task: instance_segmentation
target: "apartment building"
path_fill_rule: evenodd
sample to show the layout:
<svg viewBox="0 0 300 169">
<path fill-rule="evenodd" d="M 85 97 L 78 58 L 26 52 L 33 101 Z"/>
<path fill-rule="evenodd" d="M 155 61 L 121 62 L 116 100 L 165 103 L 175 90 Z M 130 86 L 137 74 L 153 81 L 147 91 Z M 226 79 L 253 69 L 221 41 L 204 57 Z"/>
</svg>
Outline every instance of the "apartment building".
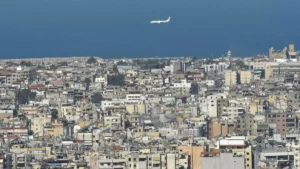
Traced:
<svg viewBox="0 0 300 169">
<path fill-rule="evenodd" d="M 242 70 L 244 71 L 240 71 L 240 83 L 243 84 L 249 84 L 253 78 L 252 73 L 251 71 L 247 70 Z"/>
<path fill-rule="evenodd" d="M 190 95 L 191 83 L 187 82 L 187 80 L 181 80 L 181 82 L 177 83 L 173 83 L 170 87 L 170 88 L 172 95 L 177 97 L 184 96 L 188 96 Z"/>
<path fill-rule="evenodd" d="M 244 161 L 244 157 L 243 154 L 239 155 L 238 155 L 231 153 L 210 152 L 209 152 L 203 152 L 201 155 L 202 166 L 200 167 L 203 169 L 245 169 Z"/>
<path fill-rule="evenodd" d="M 203 146 L 199 146 L 185 145 L 180 145 L 182 146 L 178 146 L 178 150 L 179 154 L 184 155 L 189 155 L 190 157 L 190 167 L 194 169 L 202 169 L 201 167 L 202 165 L 201 158 L 198 158 L 202 155 L 200 154 L 205 151 Z"/>
<path fill-rule="evenodd" d="M 249 144 L 248 146 L 247 140 L 245 136 L 233 136 L 229 137 L 221 138 L 218 142 L 218 149 L 220 149 L 220 152 L 232 152 L 234 156 L 242 156 L 244 159 L 244 163 L 245 169 L 252 169 L 253 165 L 252 160 L 252 148 Z"/>
<path fill-rule="evenodd" d="M 157 153 L 149 153 L 145 154 L 137 153 L 131 153 L 133 154 L 128 154 L 127 159 L 128 162 L 127 167 L 129 169 L 178 169 L 179 167 L 178 165 L 179 161 L 178 154 L 170 153 L 161 153 L 163 154 Z"/>
<path fill-rule="evenodd" d="M 225 85 L 228 86 L 233 86 L 237 84 L 238 76 L 237 71 L 227 70 L 225 72 Z"/>
<path fill-rule="evenodd" d="M 215 120 L 211 120 L 213 121 L 210 121 L 209 125 L 209 129 L 208 134 L 210 139 L 211 139 L 218 136 L 226 136 L 233 133 L 235 128 L 235 124 L 233 123 L 231 123 L 227 121 Z"/>
<path fill-rule="evenodd" d="M 287 133 L 292 132 L 297 130 L 297 123 L 296 119 L 297 119 L 294 113 L 290 112 L 283 112 L 277 111 L 279 112 L 272 112 L 267 114 L 267 123 L 275 125 L 274 132 L 277 133 L 281 134 L 282 139 L 284 140 Z"/>
</svg>

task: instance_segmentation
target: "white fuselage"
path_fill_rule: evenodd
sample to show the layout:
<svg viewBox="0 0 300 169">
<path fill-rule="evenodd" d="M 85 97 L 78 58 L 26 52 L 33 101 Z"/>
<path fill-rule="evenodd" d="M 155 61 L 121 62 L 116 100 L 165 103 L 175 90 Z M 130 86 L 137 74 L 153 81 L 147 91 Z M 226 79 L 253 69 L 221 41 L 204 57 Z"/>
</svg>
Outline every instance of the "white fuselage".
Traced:
<svg viewBox="0 0 300 169">
<path fill-rule="evenodd" d="M 154 20 L 149 23 L 154 24 L 166 23 L 170 22 L 170 17 L 166 20 Z"/>
</svg>

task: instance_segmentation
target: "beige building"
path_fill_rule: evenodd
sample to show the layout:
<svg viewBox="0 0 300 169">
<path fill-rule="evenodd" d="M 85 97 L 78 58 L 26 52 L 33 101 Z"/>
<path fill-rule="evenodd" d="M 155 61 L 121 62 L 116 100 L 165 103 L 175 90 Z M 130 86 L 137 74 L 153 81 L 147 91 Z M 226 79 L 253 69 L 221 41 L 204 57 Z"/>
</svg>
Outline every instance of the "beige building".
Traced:
<svg viewBox="0 0 300 169">
<path fill-rule="evenodd" d="M 237 72 L 235 71 L 230 70 L 226 70 L 225 73 L 225 85 L 228 86 L 236 85 L 237 83 Z"/>
<path fill-rule="evenodd" d="M 247 70 L 242 70 L 244 71 L 240 71 L 240 80 L 241 84 L 246 84 L 250 83 L 253 77 L 252 76 L 252 75 L 251 71 Z"/>
<path fill-rule="evenodd" d="M 269 59 L 273 61 L 273 60 L 280 59 L 286 59 L 287 50 L 286 46 L 283 50 L 279 51 L 281 50 L 275 50 L 274 47 L 271 47 L 269 50 Z"/>
<path fill-rule="evenodd" d="M 228 123 L 228 121 L 211 121 L 209 124 L 209 137 L 210 139 L 215 137 L 218 136 L 225 136 L 229 134 L 232 134 L 234 130 L 234 124 L 232 123 Z"/>
<path fill-rule="evenodd" d="M 104 125 L 105 127 L 109 127 L 113 130 L 119 130 L 124 129 L 124 124 L 125 126 L 123 116 L 106 116 L 108 117 L 104 117 Z"/>
<path fill-rule="evenodd" d="M 31 129 L 35 134 L 37 136 L 43 136 L 45 135 L 44 130 L 44 128 L 46 125 L 51 123 L 51 115 L 49 114 L 50 115 L 45 114 L 42 114 L 38 115 L 31 120 Z"/>
<path fill-rule="evenodd" d="M 284 76 L 288 74 L 299 74 L 300 72 L 300 63 L 298 62 L 286 62 L 282 63 L 276 62 L 271 62 L 267 64 L 265 68 L 265 79 L 268 80 L 273 77 L 276 78 L 274 77 Z"/>
<path fill-rule="evenodd" d="M 144 103 L 140 103 L 138 104 L 126 104 L 126 110 L 131 114 L 135 114 L 133 113 L 140 114 L 145 114 L 146 112 L 146 105 Z"/>
<path fill-rule="evenodd" d="M 252 101 L 249 106 L 250 107 L 249 111 L 251 115 L 252 113 L 254 115 L 258 113 L 263 112 L 263 104 L 261 100 L 261 102 L 257 100 L 253 101 Z"/>
<path fill-rule="evenodd" d="M 58 122 L 56 119 L 51 125 L 44 128 L 45 135 L 58 136 L 64 135 L 63 134 L 64 130 L 63 129 L 63 125 L 62 123 L 58 123 Z"/>
<path fill-rule="evenodd" d="M 161 153 L 145 154 L 135 153 L 134 155 L 133 153 L 127 155 L 127 168 L 130 169 L 174 169 L 178 168 L 176 166 L 176 165 L 178 161 L 178 154 L 169 153 L 159 154 Z"/>
<path fill-rule="evenodd" d="M 126 117 L 125 118 L 127 122 L 130 122 L 128 123 L 132 126 L 138 126 L 139 122 L 139 115 L 135 114 L 126 114 Z"/>
<path fill-rule="evenodd" d="M 0 112 L 0 118 L 12 118 L 13 116 L 13 110 L 7 109 L 1 109 Z"/>
<path fill-rule="evenodd" d="M 202 146 L 188 146 L 180 145 L 182 146 L 178 146 L 178 150 L 179 154 L 188 154 L 190 156 L 191 166 L 192 169 L 201 169 L 201 153 L 204 152 L 204 147 Z"/>
</svg>

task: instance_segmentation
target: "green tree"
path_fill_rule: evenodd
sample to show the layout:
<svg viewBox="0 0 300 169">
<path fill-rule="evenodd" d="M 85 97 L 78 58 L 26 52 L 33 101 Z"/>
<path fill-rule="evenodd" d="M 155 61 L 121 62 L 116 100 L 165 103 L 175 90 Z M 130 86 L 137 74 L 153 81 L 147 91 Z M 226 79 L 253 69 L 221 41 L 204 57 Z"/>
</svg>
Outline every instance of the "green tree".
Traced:
<svg viewBox="0 0 300 169">
<path fill-rule="evenodd" d="M 146 65 L 155 65 L 159 64 L 159 60 L 157 59 L 147 59 L 149 60 L 145 60 L 143 64 Z"/>
<path fill-rule="evenodd" d="M 140 59 L 135 59 L 137 60 L 133 60 L 133 63 L 136 65 L 140 65 L 144 62 Z"/>
<path fill-rule="evenodd" d="M 17 95 L 17 99 L 19 104 L 28 104 L 29 98 L 28 100 L 29 96 L 29 92 L 31 92 L 27 89 L 22 89 L 18 91 Z"/>
<path fill-rule="evenodd" d="M 197 83 L 192 83 L 190 93 L 193 94 L 198 94 L 199 90 L 198 85 Z"/>
<path fill-rule="evenodd" d="M 11 61 L 9 61 L 5 63 L 7 66 L 17 66 L 18 64 Z"/>
<path fill-rule="evenodd" d="M 21 66 L 25 66 L 29 67 L 33 65 L 32 64 L 31 62 L 22 60 L 20 63 Z"/>
<path fill-rule="evenodd" d="M 86 85 L 86 90 L 89 90 L 90 85 L 91 81 L 91 79 L 89 78 L 85 78 L 84 82 Z"/>
<path fill-rule="evenodd" d="M 88 65 L 89 64 L 97 63 L 97 61 L 94 57 L 90 57 L 87 61 Z"/>
<path fill-rule="evenodd" d="M 34 100 L 36 96 L 36 92 L 29 92 L 28 95 L 29 100 Z"/>
<path fill-rule="evenodd" d="M 62 66 L 68 66 L 68 62 L 66 61 L 62 61 L 64 62 L 60 62 L 59 65 Z"/>
<path fill-rule="evenodd" d="M 43 69 L 46 68 L 42 65 L 39 65 L 38 64 L 37 69 Z"/>
<path fill-rule="evenodd" d="M 36 80 L 37 78 L 36 73 L 36 69 L 31 69 L 29 72 L 29 82 L 32 82 Z"/>
<path fill-rule="evenodd" d="M 213 64 L 217 62 L 211 59 L 208 59 L 206 62 L 206 64 Z"/>
<path fill-rule="evenodd" d="M 70 87 L 69 83 L 65 83 L 65 87 L 68 88 Z"/>
<path fill-rule="evenodd" d="M 118 86 L 124 85 L 125 83 L 125 75 L 121 74 L 117 74 L 119 75 L 113 75 L 108 77 L 108 84 Z"/>
<path fill-rule="evenodd" d="M 118 73 L 118 70 L 117 65 L 113 65 L 113 71 L 117 73 Z"/>
<path fill-rule="evenodd" d="M 56 109 L 52 109 L 50 110 L 51 114 L 51 118 L 53 122 L 54 119 L 58 119 L 58 110 Z"/>
<path fill-rule="evenodd" d="M 237 66 L 239 66 L 239 68 L 246 68 L 246 66 L 244 62 L 244 61 L 241 60 L 237 60 L 236 63 Z"/>
<path fill-rule="evenodd" d="M 92 95 L 92 103 L 100 103 L 103 98 L 101 93 L 99 92 L 95 93 Z"/>
<path fill-rule="evenodd" d="M 52 64 L 49 69 L 52 70 L 54 70 L 58 68 L 56 66 Z"/>
<path fill-rule="evenodd" d="M 192 58 L 192 62 L 194 62 L 198 59 L 195 57 L 194 57 Z"/>
<path fill-rule="evenodd" d="M 18 111 L 19 110 L 15 109 L 13 111 L 13 115 L 15 118 L 18 114 Z"/>
<path fill-rule="evenodd" d="M 128 63 L 121 60 L 116 64 L 119 65 L 127 65 Z"/>
</svg>

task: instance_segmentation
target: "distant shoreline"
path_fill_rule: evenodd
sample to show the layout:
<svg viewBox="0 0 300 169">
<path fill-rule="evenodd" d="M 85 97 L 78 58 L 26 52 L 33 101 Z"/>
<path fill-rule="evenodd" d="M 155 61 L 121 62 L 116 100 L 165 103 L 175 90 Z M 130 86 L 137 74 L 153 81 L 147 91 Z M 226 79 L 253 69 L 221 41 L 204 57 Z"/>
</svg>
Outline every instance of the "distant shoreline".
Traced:
<svg viewBox="0 0 300 169">
<path fill-rule="evenodd" d="M 131 59 L 183 59 L 187 57 L 194 57 L 192 56 L 181 56 L 161 57 L 156 56 L 152 57 L 138 57 L 140 58 L 134 57 L 122 57 L 124 58 L 119 57 L 113 58 L 97 56 L 66 56 L 62 57 L 58 56 L 55 56 L 51 57 L 38 57 L 14 58 L 0 58 L 0 61 L 7 61 L 12 60 L 16 61 L 27 60 L 49 60 L 58 59 L 62 60 L 69 59 L 87 59 L 91 57 L 104 59 L 105 60 L 114 60 Z M 195 57 L 198 58 L 200 57 Z"/>
</svg>

